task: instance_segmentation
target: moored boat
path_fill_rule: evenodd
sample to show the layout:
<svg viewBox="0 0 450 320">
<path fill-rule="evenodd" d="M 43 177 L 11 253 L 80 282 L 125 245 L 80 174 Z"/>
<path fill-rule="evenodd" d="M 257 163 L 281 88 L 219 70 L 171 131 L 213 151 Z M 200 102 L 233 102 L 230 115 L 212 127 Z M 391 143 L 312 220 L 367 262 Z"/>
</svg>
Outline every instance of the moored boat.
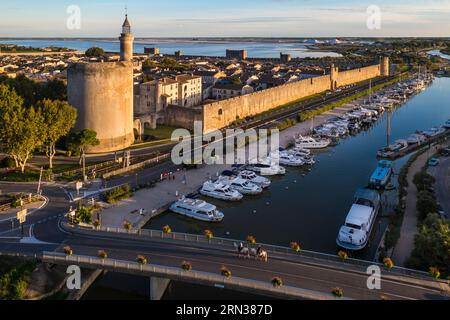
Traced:
<svg viewBox="0 0 450 320">
<path fill-rule="evenodd" d="M 215 183 L 211 181 L 205 182 L 200 190 L 200 194 L 221 200 L 234 201 L 238 201 L 242 199 L 243 195 L 237 191 L 232 189 L 228 186 L 222 183 Z"/>
<path fill-rule="evenodd" d="M 197 220 L 209 222 L 219 222 L 223 220 L 224 216 L 222 212 L 218 211 L 216 206 L 199 199 L 184 198 L 174 203 L 169 208 L 172 212 L 192 218 Z"/>
<path fill-rule="evenodd" d="M 218 177 L 218 182 L 222 183 L 227 186 L 228 186 L 232 189 L 235 190 L 244 195 L 254 195 L 261 194 L 263 190 L 262 189 L 261 187 L 246 180 L 241 178 L 235 177 L 223 176 Z"/>
<path fill-rule="evenodd" d="M 286 169 L 283 167 L 271 161 L 266 159 L 266 160 L 253 164 L 249 164 L 246 169 L 249 170 L 261 175 L 265 176 L 269 176 L 282 175 L 286 174 Z"/>
<path fill-rule="evenodd" d="M 300 135 L 298 139 L 296 141 L 296 147 L 300 148 L 309 149 L 322 149 L 327 147 L 331 144 L 331 140 L 329 139 L 316 139 L 312 137 L 304 137 Z"/>
<path fill-rule="evenodd" d="M 353 204 L 346 218 L 345 224 L 340 228 L 336 242 L 338 246 L 348 250 L 358 251 L 364 249 L 367 245 L 380 208 L 381 200 L 380 194 L 376 190 L 363 189 L 359 189 L 355 195 Z"/>
<path fill-rule="evenodd" d="M 392 162 L 387 160 L 380 160 L 377 167 L 371 176 L 369 181 L 369 185 L 372 187 L 377 188 L 382 188 L 386 186 L 393 172 L 392 166 Z"/>
</svg>

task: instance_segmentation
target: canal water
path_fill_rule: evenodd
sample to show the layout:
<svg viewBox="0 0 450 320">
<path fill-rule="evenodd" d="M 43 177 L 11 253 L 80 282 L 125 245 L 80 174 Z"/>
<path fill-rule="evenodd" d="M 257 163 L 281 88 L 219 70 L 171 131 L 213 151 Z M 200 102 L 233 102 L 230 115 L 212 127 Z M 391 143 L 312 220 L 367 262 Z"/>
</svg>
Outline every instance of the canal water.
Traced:
<svg viewBox="0 0 450 320">
<path fill-rule="evenodd" d="M 359 188 L 367 186 L 369 177 L 377 165 L 376 151 L 386 145 L 387 112 L 373 126 L 366 130 L 342 140 L 338 145 L 316 155 L 317 162 L 310 172 L 296 169 L 288 169 L 286 176 L 273 179 L 271 187 L 260 196 L 254 197 L 246 197 L 240 203 L 230 203 L 205 199 L 215 204 L 224 212 L 225 218 L 221 224 L 203 223 L 191 220 L 172 213 L 166 213 L 151 221 L 145 228 L 159 230 L 165 225 L 170 225 L 175 232 L 202 234 L 205 229 L 211 229 L 215 236 L 237 239 L 244 239 L 249 235 L 254 235 L 259 242 L 288 246 L 293 241 L 300 243 L 303 249 L 333 254 L 339 250 L 335 242 L 338 231 L 345 219 L 351 205 L 354 193 Z M 392 130 L 391 140 L 406 138 L 417 130 L 424 130 L 434 126 L 441 125 L 450 118 L 450 78 L 436 78 L 433 84 L 425 91 L 413 97 L 409 101 L 392 112 L 391 119 Z M 384 206 L 368 248 L 356 256 L 359 258 L 372 260 L 388 221 L 387 217 L 395 205 L 396 199 L 396 190 L 383 194 Z M 186 289 L 182 284 L 176 284 L 166 294 L 165 299 L 183 297 Z M 395 170 L 397 174 L 407 159 L 403 158 L 395 162 Z M 218 298 L 222 295 L 218 289 L 207 289 L 216 292 Z M 396 177 L 392 180 L 396 186 Z"/>
</svg>

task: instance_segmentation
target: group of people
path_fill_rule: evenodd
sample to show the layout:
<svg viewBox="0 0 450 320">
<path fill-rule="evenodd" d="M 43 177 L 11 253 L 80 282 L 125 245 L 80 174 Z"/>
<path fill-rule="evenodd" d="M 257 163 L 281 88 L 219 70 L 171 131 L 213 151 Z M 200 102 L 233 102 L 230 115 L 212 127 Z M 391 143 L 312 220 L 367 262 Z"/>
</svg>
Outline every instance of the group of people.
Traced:
<svg viewBox="0 0 450 320">
<path fill-rule="evenodd" d="M 161 173 L 160 177 L 160 181 L 168 180 L 169 181 L 175 181 L 176 177 L 175 173 L 171 171 L 172 172 L 165 172 Z M 186 184 L 186 175 L 185 171 L 183 175 L 182 182 L 184 184 Z M 180 171 L 179 169 L 178 171 Z"/>
</svg>

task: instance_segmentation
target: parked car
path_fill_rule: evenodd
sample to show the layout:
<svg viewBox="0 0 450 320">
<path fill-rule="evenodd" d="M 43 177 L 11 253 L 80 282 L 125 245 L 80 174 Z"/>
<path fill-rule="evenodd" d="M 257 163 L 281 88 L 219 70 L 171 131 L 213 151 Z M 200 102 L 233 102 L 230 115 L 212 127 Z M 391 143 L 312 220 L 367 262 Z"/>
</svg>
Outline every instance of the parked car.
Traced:
<svg viewBox="0 0 450 320">
<path fill-rule="evenodd" d="M 428 163 L 428 166 L 434 167 L 439 165 L 440 164 L 440 160 L 436 158 L 432 158 Z"/>
</svg>

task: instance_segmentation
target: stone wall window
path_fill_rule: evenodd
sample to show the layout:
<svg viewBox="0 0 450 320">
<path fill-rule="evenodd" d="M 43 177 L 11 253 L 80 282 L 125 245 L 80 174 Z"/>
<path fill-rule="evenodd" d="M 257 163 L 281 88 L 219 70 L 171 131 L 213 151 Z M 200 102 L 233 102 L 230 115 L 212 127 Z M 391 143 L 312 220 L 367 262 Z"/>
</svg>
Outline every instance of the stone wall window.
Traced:
<svg viewBox="0 0 450 320">
<path fill-rule="evenodd" d="M 221 116 L 222 116 L 223 112 L 223 110 L 221 109 L 218 110 L 218 115 Z"/>
</svg>

